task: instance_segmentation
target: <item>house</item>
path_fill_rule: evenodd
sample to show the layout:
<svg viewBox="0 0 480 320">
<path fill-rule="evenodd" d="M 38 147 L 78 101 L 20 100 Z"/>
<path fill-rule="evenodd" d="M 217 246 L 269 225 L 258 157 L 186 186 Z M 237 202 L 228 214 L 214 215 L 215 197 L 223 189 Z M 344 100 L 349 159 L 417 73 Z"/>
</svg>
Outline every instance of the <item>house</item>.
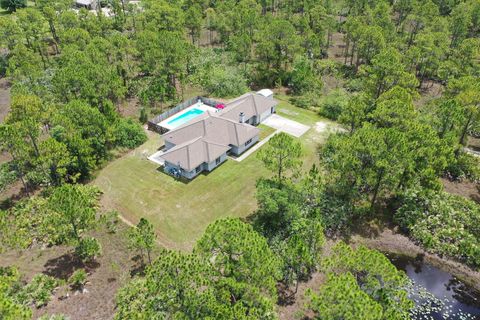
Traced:
<svg viewBox="0 0 480 320">
<path fill-rule="evenodd" d="M 259 129 L 255 127 L 273 113 L 278 102 L 271 97 L 266 97 L 258 93 L 248 93 L 225 104 L 224 108 L 216 112 L 208 111 L 164 134 L 165 150 L 161 157 L 164 161 L 164 169 L 167 173 L 185 178 L 192 179 L 205 170 L 209 172 L 227 160 L 227 154 L 239 156 L 259 140 Z"/>
<path fill-rule="evenodd" d="M 266 97 L 258 93 L 248 93 L 241 96 L 228 103 L 222 113 L 224 117 L 233 120 L 238 120 L 239 114 L 243 113 L 244 118 L 239 120 L 252 125 L 258 125 L 268 117 L 275 112 L 275 108 L 278 103 L 272 96 Z"/>
</svg>

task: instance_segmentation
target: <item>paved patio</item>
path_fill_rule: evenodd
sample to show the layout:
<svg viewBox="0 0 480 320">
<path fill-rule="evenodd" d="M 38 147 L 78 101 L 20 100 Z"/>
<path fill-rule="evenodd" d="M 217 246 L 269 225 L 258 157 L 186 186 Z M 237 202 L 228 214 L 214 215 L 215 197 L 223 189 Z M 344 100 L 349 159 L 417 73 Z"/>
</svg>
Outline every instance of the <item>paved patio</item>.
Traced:
<svg viewBox="0 0 480 320">
<path fill-rule="evenodd" d="M 272 115 L 263 121 L 262 124 L 273 128 L 289 134 L 296 137 L 300 137 L 308 131 L 310 127 L 289 119 L 283 117 L 276 114 L 272 114 Z"/>
</svg>

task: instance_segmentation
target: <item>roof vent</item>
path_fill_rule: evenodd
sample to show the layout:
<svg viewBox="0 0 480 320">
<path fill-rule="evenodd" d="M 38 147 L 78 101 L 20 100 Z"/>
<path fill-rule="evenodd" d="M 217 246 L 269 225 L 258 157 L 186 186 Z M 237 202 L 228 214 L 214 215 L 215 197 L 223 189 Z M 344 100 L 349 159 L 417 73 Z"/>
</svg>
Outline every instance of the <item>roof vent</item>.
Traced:
<svg viewBox="0 0 480 320">
<path fill-rule="evenodd" d="M 244 112 L 240 112 L 239 117 L 239 123 L 245 123 L 245 116 Z"/>
</svg>

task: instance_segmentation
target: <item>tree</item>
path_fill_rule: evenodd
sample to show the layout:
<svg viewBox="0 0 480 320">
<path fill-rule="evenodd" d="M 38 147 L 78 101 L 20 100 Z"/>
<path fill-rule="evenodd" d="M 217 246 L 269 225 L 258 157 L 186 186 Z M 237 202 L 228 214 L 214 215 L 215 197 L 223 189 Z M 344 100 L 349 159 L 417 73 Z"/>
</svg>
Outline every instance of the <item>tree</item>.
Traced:
<svg viewBox="0 0 480 320">
<path fill-rule="evenodd" d="M 261 76 L 272 78 L 264 78 L 273 84 L 276 80 L 281 80 L 283 75 L 299 50 L 299 40 L 294 27 L 289 21 L 277 18 L 273 18 L 269 23 L 265 23 L 263 30 L 258 35 L 258 43 L 256 47 L 256 52 L 260 65 L 259 71 L 266 74 Z"/>
<path fill-rule="evenodd" d="M 55 189 L 49 198 L 47 206 L 51 213 L 48 217 L 45 222 L 48 226 L 50 224 L 54 231 L 59 242 L 64 243 L 72 242 L 78 244 L 81 240 L 83 233 L 93 227 L 95 222 L 95 211 L 96 197 L 94 196 L 82 186 L 65 184 Z"/>
<path fill-rule="evenodd" d="M 369 64 L 374 56 L 380 53 L 385 46 L 385 40 L 383 35 L 382 28 L 378 26 L 369 26 L 367 25 L 358 30 L 360 34 L 357 45 L 358 45 L 357 52 L 357 59 L 356 66 L 357 70 L 361 62 Z"/>
<path fill-rule="evenodd" d="M 67 103 L 76 100 L 82 100 L 93 106 L 97 106 L 100 111 L 106 114 L 105 106 L 108 101 L 116 102 L 125 97 L 126 90 L 122 78 L 118 75 L 116 67 L 111 64 L 108 58 L 100 49 L 97 44 L 92 42 L 86 47 L 84 51 L 80 51 L 72 46 L 65 47 L 59 60 L 59 66 L 56 70 L 52 80 L 55 92 L 59 100 Z"/>
<path fill-rule="evenodd" d="M 164 250 L 147 270 L 145 278 L 136 279 L 120 290 L 117 299 L 117 308 L 115 319 L 136 319 L 169 318 L 218 318 L 223 319 L 222 315 L 218 309 L 211 288 L 206 266 L 199 258 L 192 254 L 185 254 L 175 251 Z"/>
<path fill-rule="evenodd" d="M 36 157 L 40 156 L 38 145 L 38 141 L 40 134 L 42 116 L 43 108 L 41 100 L 35 96 L 20 96 L 13 96 L 11 110 L 6 120 L 6 122 L 10 124 L 17 123 L 20 131 L 31 143 Z"/>
<path fill-rule="evenodd" d="M 365 90 L 375 99 L 379 97 L 383 92 L 387 91 L 394 86 L 399 86 L 409 90 L 410 94 L 415 94 L 415 89 L 418 85 L 418 82 L 414 75 L 406 71 L 401 61 L 401 55 L 395 48 L 388 48 L 383 50 L 372 59 L 371 65 L 364 66 L 360 71 L 365 81 Z"/>
<path fill-rule="evenodd" d="M 463 40 L 467 37 L 470 26 L 472 22 L 471 5 L 468 3 L 460 3 L 451 11 L 450 30 L 452 35 L 451 42 L 451 47 L 455 47 Z"/>
<path fill-rule="evenodd" d="M 44 174 L 48 182 L 56 186 L 60 185 L 67 180 L 67 172 L 68 166 L 75 162 L 75 158 L 70 155 L 66 145 L 51 138 L 49 138 L 41 142 L 39 146 L 40 153 L 39 157 L 36 161 L 36 169 Z"/>
<path fill-rule="evenodd" d="M 457 102 L 464 108 L 464 121 L 459 140 L 460 145 L 466 143 L 466 137 L 471 126 L 480 120 L 480 86 L 477 77 L 467 76 L 456 79 L 452 79 L 448 86 L 446 95 L 450 97 L 454 97 Z"/>
<path fill-rule="evenodd" d="M 322 84 L 319 80 L 319 78 L 315 73 L 313 64 L 310 60 L 300 57 L 295 59 L 293 67 L 290 76 L 289 86 L 292 90 L 294 94 L 302 94 L 307 92 L 321 89 Z"/>
<path fill-rule="evenodd" d="M 329 320 L 340 319 L 351 320 L 358 319 L 379 320 L 383 319 L 382 307 L 376 302 L 371 299 L 368 294 L 362 291 L 353 275 L 349 273 L 338 275 L 329 275 L 326 281 L 321 287 L 318 294 L 310 290 L 306 293 L 310 299 L 308 306 L 316 314 L 316 319 Z"/>
<path fill-rule="evenodd" d="M 88 177 L 95 166 L 107 157 L 107 152 L 114 142 L 107 118 L 98 110 L 81 101 L 75 100 L 65 105 L 54 113 L 51 119 L 51 128 L 50 133 L 53 138 L 66 145 L 69 152 L 77 161 L 69 163 L 68 170 L 70 176 L 76 179 L 84 179 Z"/>
<path fill-rule="evenodd" d="M 79 240 L 78 244 L 75 248 L 75 254 L 85 263 L 91 262 L 97 256 L 101 254 L 101 246 L 97 239 L 96 239 L 92 237 L 87 237 Z"/>
<path fill-rule="evenodd" d="M 0 6 L 1 8 L 11 12 L 15 12 L 17 9 L 24 8 L 27 6 L 27 1 L 25 0 L 0 0 Z"/>
<path fill-rule="evenodd" d="M 249 225 L 237 219 L 228 218 L 219 220 L 208 226 L 204 234 L 195 247 L 195 252 L 204 259 L 211 262 L 211 266 L 215 275 L 227 279 L 240 283 L 244 283 L 263 292 L 266 292 L 272 300 L 275 296 L 276 292 L 275 283 L 279 276 L 279 262 L 269 247 L 265 239 L 260 235 Z M 231 296 L 234 302 L 237 298 L 235 296 Z"/>
<path fill-rule="evenodd" d="M 153 226 L 147 219 L 141 218 L 139 222 L 136 227 L 131 228 L 128 235 L 130 242 L 131 247 L 140 251 L 141 259 L 144 260 L 144 252 L 148 253 L 147 254 L 149 264 L 153 263 L 152 262 L 151 257 L 151 252 L 155 245 L 155 239 L 156 237 Z"/>
<path fill-rule="evenodd" d="M 386 256 L 379 252 L 362 246 L 355 250 L 342 242 L 340 242 L 332 248 L 332 254 L 322 261 L 322 271 L 327 273 L 327 281 L 320 289 L 320 295 L 310 291 L 311 306 L 320 319 L 356 319 L 360 314 L 362 319 L 403 319 L 408 318 L 410 309 L 415 305 L 408 297 L 406 288 L 409 279 L 391 263 Z"/>
<path fill-rule="evenodd" d="M 323 162 L 327 169 L 337 194 L 341 194 L 348 200 L 358 201 L 366 195 L 370 198 L 370 211 L 374 208 L 379 196 L 394 189 L 398 183 L 400 170 L 406 148 L 405 137 L 397 129 L 378 129 L 365 124 L 361 129 L 356 130 L 352 136 L 340 136 L 329 139 L 322 153 Z M 396 152 L 389 151 L 394 149 Z"/>
<path fill-rule="evenodd" d="M 372 107 L 371 108 L 371 103 L 368 98 L 364 93 L 361 93 L 350 98 L 350 99 L 343 109 L 338 119 L 340 123 L 348 126 L 351 134 L 352 133 L 363 125 L 363 122 L 367 121 L 367 115 Z"/>
<path fill-rule="evenodd" d="M 194 45 L 198 38 L 199 38 L 203 20 L 202 13 L 202 9 L 199 4 L 194 4 L 196 5 L 189 6 L 185 13 L 185 25 L 186 27 L 189 31 L 192 42 Z"/>
<path fill-rule="evenodd" d="M 29 194 L 28 180 L 26 179 L 26 175 L 29 169 L 29 161 L 30 150 L 26 144 L 20 131 L 18 124 L 9 125 L 7 124 L 0 124 L 0 150 L 5 151 L 10 155 L 12 159 L 11 163 L 14 170 L 22 182 L 25 191 Z"/>
<path fill-rule="evenodd" d="M 39 10 L 35 8 L 29 7 L 16 12 L 16 16 L 18 20 L 18 25 L 22 31 L 22 35 L 25 39 L 25 45 L 31 50 L 39 55 L 42 61 L 45 70 L 49 64 L 49 59 L 46 42 L 44 40 L 47 33 L 46 22 L 44 17 Z"/>
<path fill-rule="evenodd" d="M 409 48 L 413 43 L 417 34 L 422 30 L 427 27 L 430 23 L 434 21 L 434 17 L 439 16 L 437 5 L 430 0 L 420 2 L 419 5 L 414 5 L 412 12 L 407 18 L 405 24 L 408 28 L 409 39 L 407 45 Z"/>
<path fill-rule="evenodd" d="M 269 141 L 266 147 L 261 149 L 258 154 L 259 159 L 261 159 L 265 166 L 272 171 L 277 174 L 278 181 L 281 182 L 284 178 L 285 171 L 289 170 L 294 171 L 300 167 L 301 163 L 300 157 L 302 152 L 301 144 L 293 138 L 284 132 L 280 132 L 272 137 Z"/>
<path fill-rule="evenodd" d="M 461 104 L 457 100 L 453 99 L 444 98 L 440 98 L 432 102 L 431 107 L 432 105 L 433 113 L 432 126 L 437 130 L 438 134 L 441 139 L 452 137 L 457 141 L 459 141 L 461 132 L 462 125 L 465 120 L 465 116 L 463 108 Z"/>
<path fill-rule="evenodd" d="M 114 319 L 147 319 L 159 317 L 163 318 L 216 319 L 275 319 L 274 304 L 276 296 L 275 281 L 279 268 L 278 262 L 263 238 L 248 225 L 237 219 L 222 219 L 210 225 L 204 235 L 198 242 L 193 253 L 187 254 L 175 251 L 164 250 L 147 270 L 145 278 L 136 279 L 120 290 L 117 300 L 117 312 Z"/>
</svg>

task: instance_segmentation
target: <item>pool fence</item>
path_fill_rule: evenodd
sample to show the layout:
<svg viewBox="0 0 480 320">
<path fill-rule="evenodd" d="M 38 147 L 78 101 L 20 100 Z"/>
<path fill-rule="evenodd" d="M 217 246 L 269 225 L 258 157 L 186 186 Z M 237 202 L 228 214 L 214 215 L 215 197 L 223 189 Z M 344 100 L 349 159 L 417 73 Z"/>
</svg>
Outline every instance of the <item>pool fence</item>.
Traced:
<svg viewBox="0 0 480 320">
<path fill-rule="evenodd" d="M 192 98 L 181 103 L 161 114 L 148 121 L 148 129 L 152 131 L 156 132 L 160 134 L 163 134 L 169 131 L 168 129 L 163 127 L 159 125 L 162 121 L 183 110 L 195 104 L 199 100 L 206 105 L 214 107 L 220 103 L 211 99 L 199 96 L 195 96 L 197 97 Z"/>
</svg>

